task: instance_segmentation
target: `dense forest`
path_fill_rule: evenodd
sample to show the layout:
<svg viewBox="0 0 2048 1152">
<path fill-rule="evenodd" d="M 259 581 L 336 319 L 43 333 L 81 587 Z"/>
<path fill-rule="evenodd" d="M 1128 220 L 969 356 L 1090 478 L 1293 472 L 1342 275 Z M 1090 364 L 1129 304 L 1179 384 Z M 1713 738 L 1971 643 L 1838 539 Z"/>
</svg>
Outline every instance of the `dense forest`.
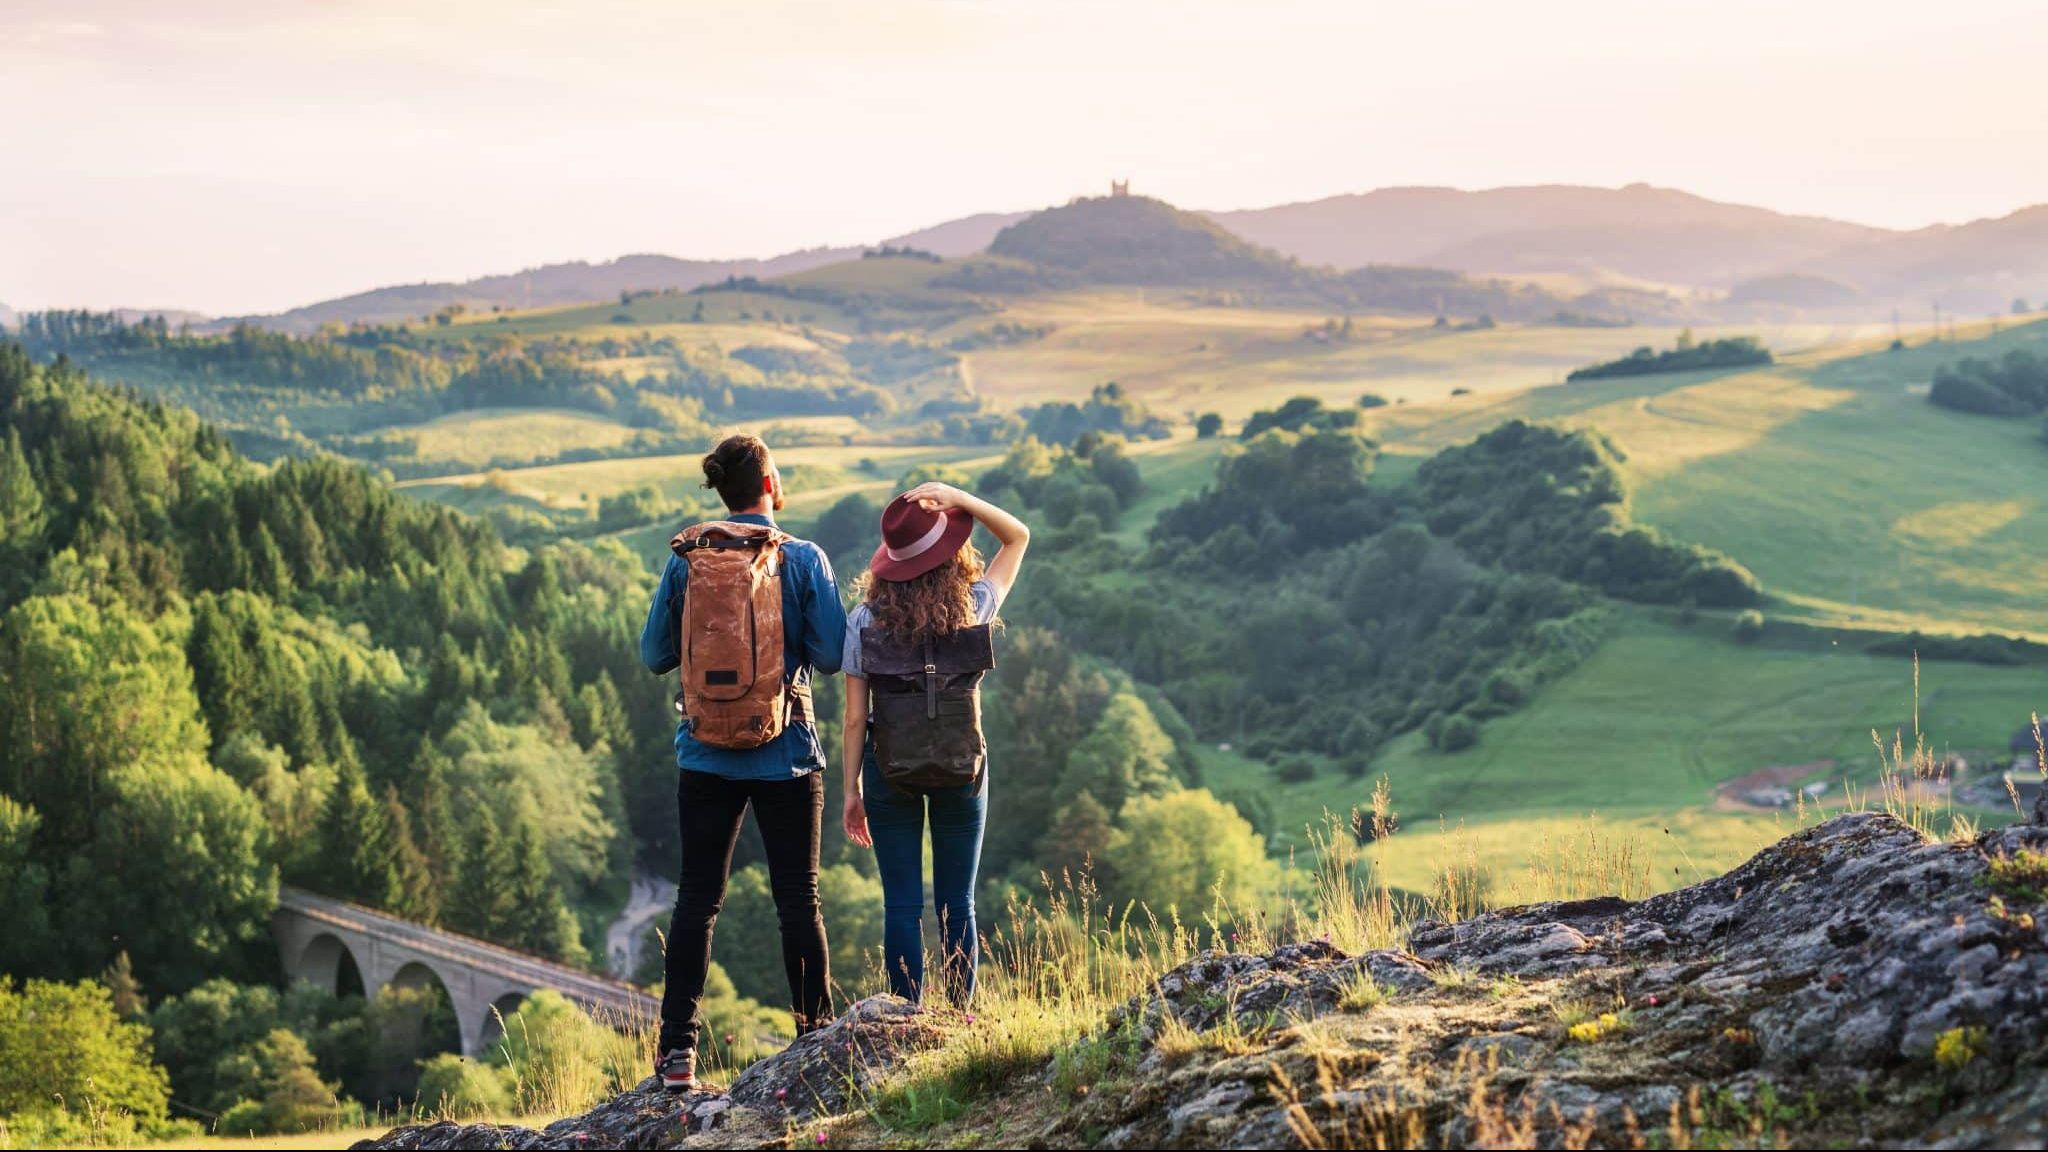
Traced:
<svg viewBox="0 0 2048 1152">
<path fill-rule="evenodd" d="M 215 977 L 268 983 L 278 971 L 266 928 L 278 883 L 298 884 L 575 963 L 584 960 L 636 852 L 659 855 L 671 845 L 666 693 L 637 666 L 632 642 L 644 611 L 644 569 L 637 557 L 564 545 L 515 555 L 481 523 L 397 496 L 358 467 L 329 459 L 287 461 L 268 472 L 239 458 L 222 435 L 187 412 L 90 385 L 72 367 L 38 367 L 19 346 L 0 346 L 0 755 L 1 970 L 14 977 L 72 979 L 120 965 L 140 989 L 171 998 Z M 321 1064 L 330 1081 L 349 1069 Z"/>
<path fill-rule="evenodd" d="M 1773 363 L 1773 355 L 1755 337 L 1735 337 L 1696 342 L 1688 329 L 1681 334 L 1674 349 L 1658 352 L 1648 347 L 1637 348 L 1626 357 L 1577 369 L 1568 374 L 1567 381 L 1577 381 L 1684 371 L 1766 365 Z"/>
</svg>

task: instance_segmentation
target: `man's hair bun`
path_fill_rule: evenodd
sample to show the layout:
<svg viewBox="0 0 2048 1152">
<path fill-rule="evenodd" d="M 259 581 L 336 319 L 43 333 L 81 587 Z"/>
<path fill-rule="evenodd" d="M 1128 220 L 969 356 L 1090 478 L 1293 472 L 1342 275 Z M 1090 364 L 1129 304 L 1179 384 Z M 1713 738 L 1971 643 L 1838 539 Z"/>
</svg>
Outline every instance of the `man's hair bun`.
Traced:
<svg viewBox="0 0 2048 1152">
<path fill-rule="evenodd" d="M 729 509 L 735 510 L 752 507 L 761 500 L 764 490 L 763 481 L 770 467 L 769 449 L 757 436 L 738 434 L 727 438 L 703 458 L 702 467 L 706 479 L 703 487 L 717 490 Z"/>
</svg>

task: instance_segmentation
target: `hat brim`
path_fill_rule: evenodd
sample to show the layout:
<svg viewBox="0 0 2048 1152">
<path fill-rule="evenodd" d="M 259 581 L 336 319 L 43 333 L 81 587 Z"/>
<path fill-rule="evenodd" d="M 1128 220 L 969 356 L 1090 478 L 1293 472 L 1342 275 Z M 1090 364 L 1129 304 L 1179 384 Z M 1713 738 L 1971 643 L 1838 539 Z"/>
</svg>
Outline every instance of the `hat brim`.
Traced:
<svg viewBox="0 0 2048 1152">
<path fill-rule="evenodd" d="M 974 528 L 974 519 L 961 510 L 949 508 L 942 512 L 948 522 L 938 540 L 930 547 L 917 555 L 899 560 L 890 556 L 886 543 L 878 546 L 870 561 L 869 570 L 876 578 L 893 582 L 912 580 L 941 566 L 952 559 L 971 536 Z"/>
</svg>

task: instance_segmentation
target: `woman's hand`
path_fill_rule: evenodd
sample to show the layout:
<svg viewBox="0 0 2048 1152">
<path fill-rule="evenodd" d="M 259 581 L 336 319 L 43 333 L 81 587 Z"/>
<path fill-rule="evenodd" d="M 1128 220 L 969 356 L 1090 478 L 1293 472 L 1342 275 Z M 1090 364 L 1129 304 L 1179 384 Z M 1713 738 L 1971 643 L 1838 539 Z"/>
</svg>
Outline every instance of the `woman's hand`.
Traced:
<svg viewBox="0 0 2048 1152">
<path fill-rule="evenodd" d="M 921 505 L 925 510 L 934 512 L 954 508 L 966 508 L 971 498 L 968 494 L 953 486 L 935 481 L 918 485 L 904 494 L 903 499 Z"/>
<path fill-rule="evenodd" d="M 873 844 L 862 795 L 850 791 L 845 798 L 843 814 L 843 826 L 849 840 L 860 847 L 871 848 Z"/>
</svg>

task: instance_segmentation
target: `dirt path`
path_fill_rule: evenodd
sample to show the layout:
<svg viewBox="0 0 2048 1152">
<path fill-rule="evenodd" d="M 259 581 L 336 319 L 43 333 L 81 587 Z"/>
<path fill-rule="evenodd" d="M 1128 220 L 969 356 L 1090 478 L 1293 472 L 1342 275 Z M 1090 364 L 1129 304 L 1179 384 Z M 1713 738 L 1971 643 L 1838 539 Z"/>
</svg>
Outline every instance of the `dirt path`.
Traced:
<svg viewBox="0 0 2048 1152">
<path fill-rule="evenodd" d="M 1717 785 L 1715 789 L 1715 805 L 1718 809 L 1741 811 L 1756 810 L 1760 807 L 1741 798 L 1749 792 L 1763 789 L 1778 788 L 1793 791 L 1802 779 L 1832 770 L 1837 763 L 1833 758 L 1806 763 L 1765 767 Z"/>
<path fill-rule="evenodd" d="M 616 977 L 628 980 L 637 969 L 648 925 L 672 906 L 675 892 L 673 884 L 645 873 L 636 873 L 627 905 L 607 929 L 606 945 L 608 970 Z"/>
</svg>

